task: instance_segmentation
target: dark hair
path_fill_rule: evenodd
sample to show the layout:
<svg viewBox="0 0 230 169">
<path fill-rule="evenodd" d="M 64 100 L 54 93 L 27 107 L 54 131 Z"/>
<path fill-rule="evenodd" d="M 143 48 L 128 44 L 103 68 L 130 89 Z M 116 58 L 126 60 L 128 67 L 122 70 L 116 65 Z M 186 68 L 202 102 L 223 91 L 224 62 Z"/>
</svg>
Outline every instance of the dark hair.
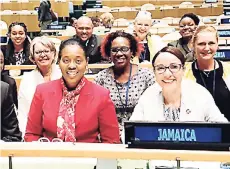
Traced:
<svg viewBox="0 0 230 169">
<path fill-rule="evenodd" d="M 18 22 L 14 22 L 10 24 L 8 30 L 8 36 L 11 32 L 12 31 L 12 27 L 13 27 L 17 25 L 18 25 L 22 27 L 23 27 L 26 37 L 25 41 L 22 43 L 24 43 L 23 46 L 23 53 L 25 54 L 26 60 L 25 58 L 26 62 L 28 60 L 29 62 L 30 48 L 30 41 L 27 35 L 27 26 L 23 23 Z M 15 62 L 13 58 L 14 50 L 14 45 L 11 39 L 12 38 L 9 38 L 8 43 L 6 47 L 5 59 L 6 59 L 9 64 Z"/>
<path fill-rule="evenodd" d="M 92 21 L 93 23 L 93 21 L 100 22 L 100 20 L 97 15 L 96 17 L 92 16 L 94 17 L 90 17 Z"/>
<path fill-rule="evenodd" d="M 86 52 L 85 48 L 80 44 L 76 38 L 71 38 L 66 40 L 65 40 L 61 42 L 59 49 L 58 58 L 58 63 L 60 61 L 61 57 L 61 53 L 63 49 L 67 46 L 72 45 L 76 45 L 81 47 L 79 48 L 82 48 L 84 52 L 85 57 L 87 60 Z"/>
<path fill-rule="evenodd" d="M 164 52 L 170 53 L 174 55 L 181 61 L 183 67 L 185 63 L 185 58 L 183 54 L 178 48 L 170 46 L 167 46 L 163 48 L 154 55 L 152 62 L 152 66 L 154 67 L 154 64 L 156 59 L 159 55 L 160 54 Z"/>
<path fill-rule="evenodd" d="M 180 20 L 179 23 L 185 18 L 187 17 L 192 19 L 194 21 L 195 25 L 199 25 L 200 20 L 198 16 L 192 13 L 187 13 L 183 15 Z"/>
<path fill-rule="evenodd" d="M 120 31 L 113 32 L 107 35 L 104 39 L 101 44 L 101 52 L 103 57 L 108 58 L 110 57 L 111 49 L 111 47 L 113 40 L 117 38 L 117 37 L 121 37 L 125 38 L 129 41 L 130 45 L 130 51 L 131 51 L 133 55 L 138 56 L 139 56 L 140 52 L 140 46 L 138 40 L 132 35 L 123 31 L 124 30 L 118 30 Z"/>
<path fill-rule="evenodd" d="M 70 26 L 72 26 L 72 24 L 73 24 L 75 20 L 78 20 L 76 18 L 72 17 L 70 19 Z"/>
</svg>

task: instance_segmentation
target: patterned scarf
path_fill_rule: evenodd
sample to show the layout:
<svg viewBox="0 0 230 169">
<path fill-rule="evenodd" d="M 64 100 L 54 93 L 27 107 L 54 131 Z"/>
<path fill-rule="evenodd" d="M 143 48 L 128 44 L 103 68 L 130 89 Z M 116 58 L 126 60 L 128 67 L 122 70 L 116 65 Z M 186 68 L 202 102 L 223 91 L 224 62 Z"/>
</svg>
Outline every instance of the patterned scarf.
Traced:
<svg viewBox="0 0 230 169">
<path fill-rule="evenodd" d="M 169 106 L 167 106 L 164 104 L 163 103 L 164 111 L 164 116 L 166 121 L 180 121 L 180 108 L 173 108 Z"/>
<path fill-rule="evenodd" d="M 61 84 L 63 88 L 63 97 L 60 103 L 59 112 L 57 120 L 57 137 L 66 142 L 76 142 L 75 133 L 75 106 L 78 100 L 79 95 L 82 88 L 84 87 L 85 83 L 85 78 L 83 77 L 77 86 L 75 90 L 71 91 L 68 91 L 62 78 L 61 80 Z"/>
</svg>

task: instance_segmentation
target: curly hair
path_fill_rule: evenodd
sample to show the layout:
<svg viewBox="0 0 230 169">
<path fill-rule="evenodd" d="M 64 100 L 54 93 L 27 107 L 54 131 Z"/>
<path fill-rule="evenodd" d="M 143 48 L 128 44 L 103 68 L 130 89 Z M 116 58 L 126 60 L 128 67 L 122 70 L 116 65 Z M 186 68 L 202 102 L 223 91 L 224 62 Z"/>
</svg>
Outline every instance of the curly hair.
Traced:
<svg viewBox="0 0 230 169">
<path fill-rule="evenodd" d="M 117 37 L 121 37 L 125 38 L 129 41 L 130 45 L 130 51 L 131 51 L 133 56 L 137 56 L 139 57 L 143 46 L 141 45 L 137 39 L 132 35 L 123 31 L 124 30 L 118 30 L 120 31 L 113 32 L 107 35 L 103 40 L 101 44 L 101 53 L 104 58 L 110 58 L 111 50 L 111 48 L 113 40 L 117 38 Z"/>
<path fill-rule="evenodd" d="M 23 27 L 26 37 L 25 41 L 23 43 L 23 53 L 24 53 L 27 60 L 29 60 L 30 50 L 30 41 L 27 35 L 27 26 L 23 23 L 18 22 L 14 22 L 10 24 L 8 30 L 8 36 L 11 32 L 12 31 L 12 27 L 13 27 L 17 25 L 21 26 L 22 27 Z M 11 39 L 12 38 L 9 38 L 8 43 L 6 48 L 6 52 L 5 56 L 6 60 L 10 63 L 11 63 L 15 62 L 13 61 L 14 49 L 14 45 Z"/>
</svg>

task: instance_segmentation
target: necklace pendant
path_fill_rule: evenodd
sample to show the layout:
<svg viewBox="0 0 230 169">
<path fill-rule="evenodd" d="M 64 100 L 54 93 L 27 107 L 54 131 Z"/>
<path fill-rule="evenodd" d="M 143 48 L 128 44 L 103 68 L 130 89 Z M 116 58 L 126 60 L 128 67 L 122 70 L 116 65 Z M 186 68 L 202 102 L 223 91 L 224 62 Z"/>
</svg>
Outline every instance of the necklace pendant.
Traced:
<svg viewBox="0 0 230 169">
<path fill-rule="evenodd" d="M 203 70 L 203 72 L 206 77 L 209 77 L 210 72 L 204 72 Z"/>
</svg>

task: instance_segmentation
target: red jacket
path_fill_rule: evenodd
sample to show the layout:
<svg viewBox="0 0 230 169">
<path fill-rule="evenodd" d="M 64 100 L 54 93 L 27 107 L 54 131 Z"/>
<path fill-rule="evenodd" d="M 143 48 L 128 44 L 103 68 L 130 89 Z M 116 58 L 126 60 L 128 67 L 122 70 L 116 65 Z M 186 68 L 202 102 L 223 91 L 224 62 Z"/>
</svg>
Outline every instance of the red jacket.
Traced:
<svg viewBox="0 0 230 169">
<path fill-rule="evenodd" d="M 120 143 L 118 123 L 114 106 L 110 98 L 108 90 L 98 85 L 86 80 L 86 84 L 82 89 L 77 103 L 75 108 L 76 112 L 75 118 L 76 129 L 75 134 L 77 142 L 87 142 L 92 143 L 99 142 L 98 138 L 98 134 L 100 134 L 101 141 L 104 143 Z M 28 117 L 27 127 L 26 128 L 25 141 L 29 142 L 32 141 L 37 141 L 41 137 L 46 137 L 50 140 L 57 137 L 57 118 L 59 110 L 60 103 L 62 99 L 62 92 L 61 79 L 38 85 L 32 101 Z"/>
</svg>

